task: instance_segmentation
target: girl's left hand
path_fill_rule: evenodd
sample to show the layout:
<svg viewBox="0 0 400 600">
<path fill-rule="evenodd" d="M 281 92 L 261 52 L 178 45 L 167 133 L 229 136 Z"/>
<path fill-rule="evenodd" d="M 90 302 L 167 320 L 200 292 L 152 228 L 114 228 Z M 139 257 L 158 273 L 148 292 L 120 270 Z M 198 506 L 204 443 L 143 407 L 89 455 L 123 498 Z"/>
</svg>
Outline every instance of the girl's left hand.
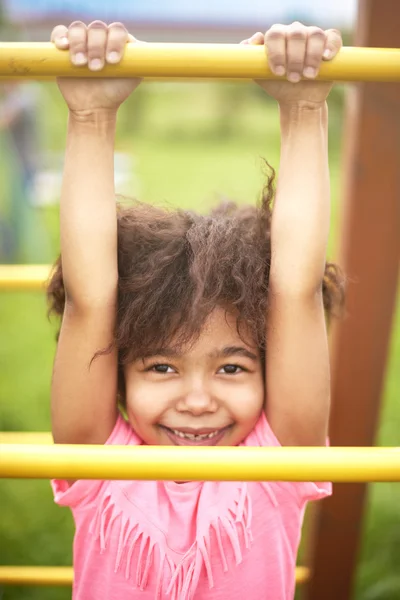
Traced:
<svg viewBox="0 0 400 600">
<path fill-rule="evenodd" d="M 319 105 L 324 103 L 329 93 L 333 83 L 328 81 L 314 81 L 319 71 L 321 61 L 334 58 L 342 46 L 342 40 L 340 32 L 334 29 L 323 30 L 317 27 L 308 27 L 298 22 L 294 22 L 290 25 L 274 25 L 267 31 L 265 35 L 260 32 L 256 33 L 250 38 L 241 42 L 241 44 L 260 45 L 265 45 L 267 51 L 269 66 L 273 73 L 282 77 L 286 75 L 287 80 L 260 80 L 256 81 L 268 94 L 276 99 L 280 104 L 302 104 Z"/>
</svg>

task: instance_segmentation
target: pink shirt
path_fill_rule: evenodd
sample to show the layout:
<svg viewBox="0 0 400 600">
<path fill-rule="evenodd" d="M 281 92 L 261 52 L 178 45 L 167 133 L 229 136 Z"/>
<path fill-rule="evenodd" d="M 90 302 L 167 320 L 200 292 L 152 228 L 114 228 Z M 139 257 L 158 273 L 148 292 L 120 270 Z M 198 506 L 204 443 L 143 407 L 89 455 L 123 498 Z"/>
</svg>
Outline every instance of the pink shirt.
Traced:
<svg viewBox="0 0 400 600">
<path fill-rule="evenodd" d="M 295 587 L 295 565 L 306 501 L 320 499 L 331 493 L 331 484 L 275 482 L 194 482 L 182 483 L 155 481 L 107 481 L 79 480 L 69 487 L 66 481 L 56 480 L 52 482 L 56 503 L 71 508 L 75 520 L 73 600 L 228 600 L 293 600 Z M 263 413 L 255 427 L 241 445 L 248 446 L 279 446 Z M 120 416 L 107 444 L 120 445 L 136 445 L 142 443 L 128 423 Z"/>
</svg>

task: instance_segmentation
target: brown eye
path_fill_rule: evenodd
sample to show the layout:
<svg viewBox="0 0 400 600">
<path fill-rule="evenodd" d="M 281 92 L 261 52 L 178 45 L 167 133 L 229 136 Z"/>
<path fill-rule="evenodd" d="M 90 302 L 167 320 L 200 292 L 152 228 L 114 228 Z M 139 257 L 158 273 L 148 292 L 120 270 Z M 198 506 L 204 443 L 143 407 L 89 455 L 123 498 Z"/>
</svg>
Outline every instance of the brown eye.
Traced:
<svg viewBox="0 0 400 600">
<path fill-rule="evenodd" d="M 167 370 L 171 369 L 170 373 L 171 371 L 172 373 L 172 369 L 169 365 L 165 364 L 155 364 L 149 369 L 151 370 L 158 373 L 166 373 L 170 372 Z"/>
<path fill-rule="evenodd" d="M 221 372 L 224 374 L 236 374 L 243 371 L 244 369 L 237 365 L 231 364 L 227 364 L 222 367 L 219 372 Z"/>
</svg>

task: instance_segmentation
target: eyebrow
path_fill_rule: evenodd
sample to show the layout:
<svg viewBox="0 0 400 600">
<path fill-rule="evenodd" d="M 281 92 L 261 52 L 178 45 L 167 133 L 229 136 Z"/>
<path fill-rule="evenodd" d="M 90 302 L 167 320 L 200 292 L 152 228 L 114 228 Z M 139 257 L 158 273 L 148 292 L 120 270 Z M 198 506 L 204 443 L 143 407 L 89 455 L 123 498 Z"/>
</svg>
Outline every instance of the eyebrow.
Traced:
<svg viewBox="0 0 400 600">
<path fill-rule="evenodd" d="M 258 356 L 246 348 L 241 346 L 228 346 L 215 350 L 209 353 L 208 357 L 213 359 L 224 358 L 231 356 L 239 356 L 247 358 L 253 361 L 258 361 Z M 161 348 L 150 351 L 143 356 L 143 359 L 148 359 L 157 356 L 163 356 L 167 358 L 181 358 L 185 353 L 175 348 L 165 347 L 166 348 Z"/>
<path fill-rule="evenodd" d="M 211 358 L 228 357 L 233 355 L 245 357 L 251 359 L 249 360 L 257 361 L 258 359 L 257 355 L 244 347 L 240 346 L 228 346 L 210 353 L 209 355 Z"/>
</svg>

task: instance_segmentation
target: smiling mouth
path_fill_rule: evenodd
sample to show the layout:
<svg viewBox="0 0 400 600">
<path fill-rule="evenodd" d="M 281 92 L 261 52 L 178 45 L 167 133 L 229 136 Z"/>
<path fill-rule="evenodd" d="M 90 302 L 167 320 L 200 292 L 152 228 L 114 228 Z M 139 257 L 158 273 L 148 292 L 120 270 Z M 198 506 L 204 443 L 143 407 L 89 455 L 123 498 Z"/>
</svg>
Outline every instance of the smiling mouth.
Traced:
<svg viewBox="0 0 400 600">
<path fill-rule="evenodd" d="M 210 430 L 204 433 L 197 433 L 170 428 L 163 425 L 159 425 L 166 433 L 172 442 L 176 445 L 214 445 L 219 441 L 220 441 L 226 432 L 231 426 L 228 426 L 220 429 Z"/>
</svg>

